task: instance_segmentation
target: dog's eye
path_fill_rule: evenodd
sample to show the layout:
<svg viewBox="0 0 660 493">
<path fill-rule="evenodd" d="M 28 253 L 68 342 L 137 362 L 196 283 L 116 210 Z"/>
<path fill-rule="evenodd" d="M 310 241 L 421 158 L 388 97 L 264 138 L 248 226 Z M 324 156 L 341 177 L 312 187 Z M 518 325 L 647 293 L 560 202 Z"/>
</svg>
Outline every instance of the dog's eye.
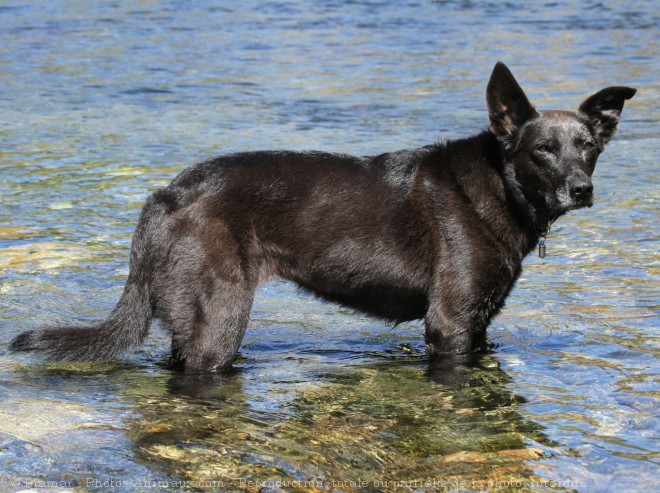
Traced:
<svg viewBox="0 0 660 493">
<path fill-rule="evenodd" d="M 537 147 L 537 151 L 538 151 L 542 153 L 550 153 L 552 152 L 549 146 L 544 144 L 542 144 Z"/>
<path fill-rule="evenodd" d="M 592 152 L 595 148 L 595 145 L 591 142 L 586 142 L 584 145 L 584 150 L 588 152 Z"/>
</svg>

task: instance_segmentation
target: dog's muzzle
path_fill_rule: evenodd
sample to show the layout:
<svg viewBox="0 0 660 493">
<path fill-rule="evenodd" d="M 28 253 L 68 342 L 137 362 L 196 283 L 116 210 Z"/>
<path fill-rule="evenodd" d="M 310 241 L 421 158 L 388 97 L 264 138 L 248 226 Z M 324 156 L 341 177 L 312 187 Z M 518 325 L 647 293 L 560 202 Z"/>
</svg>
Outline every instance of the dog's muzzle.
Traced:
<svg viewBox="0 0 660 493">
<path fill-rule="evenodd" d="M 568 185 L 570 198 L 573 203 L 573 208 L 590 207 L 593 205 L 593 185 L 590 179 L 585 176 L 571 181 Z"/>
</svg>

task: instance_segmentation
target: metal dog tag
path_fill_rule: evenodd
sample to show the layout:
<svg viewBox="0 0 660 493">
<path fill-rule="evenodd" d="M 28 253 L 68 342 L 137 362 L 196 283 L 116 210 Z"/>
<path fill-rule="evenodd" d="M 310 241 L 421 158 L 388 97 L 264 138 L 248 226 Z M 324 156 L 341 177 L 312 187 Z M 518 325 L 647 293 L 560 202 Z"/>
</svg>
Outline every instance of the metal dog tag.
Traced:
<svg viewBox="0 0 660 493">
<path fill-rule="evenodd" d="M 539 244 L 539 257 L 541 258 L 545 258 L 546 254 L 546 247 L 545 240 L 546 240 L 545 236 L 541 236 Z"/>
</svg>

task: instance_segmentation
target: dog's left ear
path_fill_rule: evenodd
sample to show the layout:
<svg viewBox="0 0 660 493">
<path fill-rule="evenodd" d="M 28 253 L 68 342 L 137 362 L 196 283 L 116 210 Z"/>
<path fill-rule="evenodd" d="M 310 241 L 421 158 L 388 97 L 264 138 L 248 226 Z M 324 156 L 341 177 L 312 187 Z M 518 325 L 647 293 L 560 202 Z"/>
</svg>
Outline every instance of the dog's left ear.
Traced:
<svg viewBox="0 0 660 493">
<path fill-rule="evenodd" d="M 587 98 L 579 107 L 579 111 L 587 116 L 592 125 L 602 140 L 603 145 L 611 140 L 615 135 L 622 110 L 624 105 L 624 101 L 632 98 L 636 94 L 636 89 L 628 87 L 618 86 L 604 89 Z"/>
</svg>

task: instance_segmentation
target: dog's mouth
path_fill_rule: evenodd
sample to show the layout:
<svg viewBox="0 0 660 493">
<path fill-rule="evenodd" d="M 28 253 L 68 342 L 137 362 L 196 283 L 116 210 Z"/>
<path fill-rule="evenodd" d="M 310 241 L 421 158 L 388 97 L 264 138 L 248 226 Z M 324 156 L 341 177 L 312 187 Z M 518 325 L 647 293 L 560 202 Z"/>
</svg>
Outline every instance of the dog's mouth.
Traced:
<svg viewBox="0 0 660 493">
<path fill-rule="evenodd" d="M 592 196 L 588 198 L 588 199 L 585 203 L 579 206 L 581 208 L 585 207 L 590 208 L 594 205 L 594 201 L 593 196 Z"/>
<path fill-rule="evenodd" d="M 592 196 L 586 198 L 578 199 L 573 200 L 572 202 L 566 210 L 566 211 L 579 209 L 584 208 L 589 208 L 593 206 L 594 201 Z"/>
</svg>

